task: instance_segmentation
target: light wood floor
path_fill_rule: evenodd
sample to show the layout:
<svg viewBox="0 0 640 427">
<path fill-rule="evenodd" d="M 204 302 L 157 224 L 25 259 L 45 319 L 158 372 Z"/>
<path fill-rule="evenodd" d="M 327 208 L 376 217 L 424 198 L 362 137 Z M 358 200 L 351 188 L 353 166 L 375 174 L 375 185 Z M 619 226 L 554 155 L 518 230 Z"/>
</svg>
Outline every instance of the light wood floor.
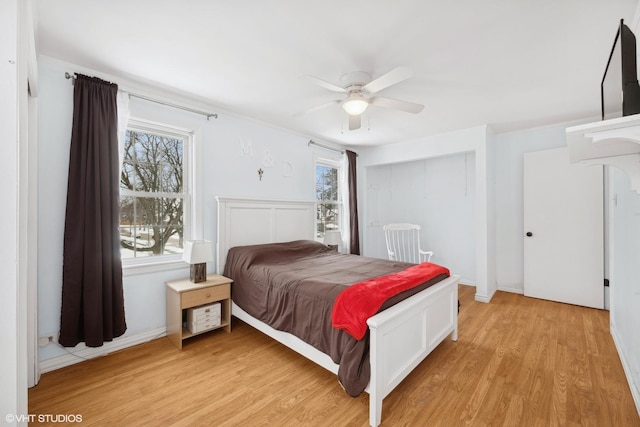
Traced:
<svg viewBox="0 0 640 427">
<path fill-rule="evenodd" d="M 498 292 L 489 304 L 474 302 L 474 287 L 460 286 L 459 340 L 444 342 L 384 400 L 382 426 L 451 426 L 455 425 L 494 426 L 640 426 L 640 420 L 609 332 L 608 312 L 527 298 L 520 295 Z M 38 385 L 29 391 L 29 414 L 81 414 L 83 426 L 120 425 L 187 426 L 278 426 L 293 425 L 322 426 L 368 426 L 368 394 L 353 399 L 344 393 L 333 375 L 238 320 L 231 334 L 218 331 L 187 341 L 181 353 L 165 337 L 116 353 L 45 374 Z"/>
</svg>

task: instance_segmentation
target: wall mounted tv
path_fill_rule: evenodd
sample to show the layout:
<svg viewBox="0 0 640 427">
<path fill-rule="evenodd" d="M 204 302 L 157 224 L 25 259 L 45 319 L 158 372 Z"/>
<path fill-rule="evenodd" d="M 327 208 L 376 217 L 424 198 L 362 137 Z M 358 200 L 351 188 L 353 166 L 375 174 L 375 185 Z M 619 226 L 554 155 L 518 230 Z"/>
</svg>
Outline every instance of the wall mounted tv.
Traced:
<svg viewBox="0 0 640 427">
<path fill-rule="evenodd" d="M 603 77 L 601 84 L 601 108 L 603 120 L 640 113 L 640 86 L 638 82 L 636 56 L 636 39 L 633 33 L 624 23 L 621 18 L 620 23 Z"/>
</svg>

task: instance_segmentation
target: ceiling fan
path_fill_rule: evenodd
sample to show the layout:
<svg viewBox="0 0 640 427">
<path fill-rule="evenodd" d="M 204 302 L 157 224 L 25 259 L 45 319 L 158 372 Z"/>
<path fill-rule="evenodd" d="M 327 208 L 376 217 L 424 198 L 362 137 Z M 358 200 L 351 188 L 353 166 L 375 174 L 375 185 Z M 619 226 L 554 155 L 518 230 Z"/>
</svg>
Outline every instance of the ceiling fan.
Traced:
<svg viewBox="0 0 640 427">
<path fill-rule="evenodd" d="M 417 114 L 423 110 L 423 105 L 405 101 L 388 98 L 371 96 L 377 92 L 403 81 L 413 76 L 413 72 L 405 67 L 398 67 L 372 81 L 370 74 L 360 71 L 356 71 L 345 74 L 341 77 L 342 87 L 316 77 L 308 76 L 315 84 L 335 92 L 347 94 L 345 98 L 331 101 L 327 103 L 310 108 L 304 112 L 314 111 L 335 104 L 340 104 L 349 116 L 349 130 L 355 130 L 361 128 L 361 114 L 371 105 L 386 107 L 410 113 Z"/>
</svg>

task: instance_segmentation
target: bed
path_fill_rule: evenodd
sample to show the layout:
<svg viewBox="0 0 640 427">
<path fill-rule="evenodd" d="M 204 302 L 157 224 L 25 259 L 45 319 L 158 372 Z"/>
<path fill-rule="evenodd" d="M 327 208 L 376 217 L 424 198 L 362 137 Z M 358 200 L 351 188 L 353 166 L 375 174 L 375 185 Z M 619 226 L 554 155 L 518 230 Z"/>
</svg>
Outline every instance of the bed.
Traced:
<svg viewBox="0 0 640 427">
<path fill-rule="evenodd" d="M 457 340 L 457 287 L 459 276 L 451 275 L 367 319 L 369 345 L 368 358 L 370 373 L 365 391 L 369 393 L 369 425 L 377 426 L 381 423 L 383 399 L 440 343 L 450 335 L 452 340 Z M 243 199 L 218 197 L 218 211 L 217 271 L 223 275 L 230 248 L 288 242 L 313 240 L 315 224 L 315 202 L 301 202 Z M 317 344 L 311 345 L 292 334 L 275 328 L 260 320 L 261 315 L 253 316 L 232 300 L 232 315 L 245 322 L 294 350 L 337 375 L 341 367 L 330 356 L 319 350 Z"/>
</svg>

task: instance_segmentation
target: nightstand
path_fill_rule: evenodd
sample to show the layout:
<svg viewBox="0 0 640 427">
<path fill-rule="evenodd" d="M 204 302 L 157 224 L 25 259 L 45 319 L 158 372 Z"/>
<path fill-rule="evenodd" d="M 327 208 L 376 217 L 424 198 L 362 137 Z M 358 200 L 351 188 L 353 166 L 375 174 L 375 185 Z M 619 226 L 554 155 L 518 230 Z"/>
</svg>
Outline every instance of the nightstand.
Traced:
<svg viewBox="0 0 640 427">
<path fill-rule="evenodd" d="M 230 287 L 233 280 L 217 274 L 210 274 L 204 282 L 194 283 L 187 279 L 166 282 L 166 320 L 167 336 L 180 350 L 184 339 L 224 327 L 227 332 L 231 332 L 231 302 Z M 183 326 L 183 322 L 186 318 L 187 310 L 191 308 L 211 304 L 217 302 L 221 303 L 220 324 L 198 332 L 193 333 Z"/>
</svg>

